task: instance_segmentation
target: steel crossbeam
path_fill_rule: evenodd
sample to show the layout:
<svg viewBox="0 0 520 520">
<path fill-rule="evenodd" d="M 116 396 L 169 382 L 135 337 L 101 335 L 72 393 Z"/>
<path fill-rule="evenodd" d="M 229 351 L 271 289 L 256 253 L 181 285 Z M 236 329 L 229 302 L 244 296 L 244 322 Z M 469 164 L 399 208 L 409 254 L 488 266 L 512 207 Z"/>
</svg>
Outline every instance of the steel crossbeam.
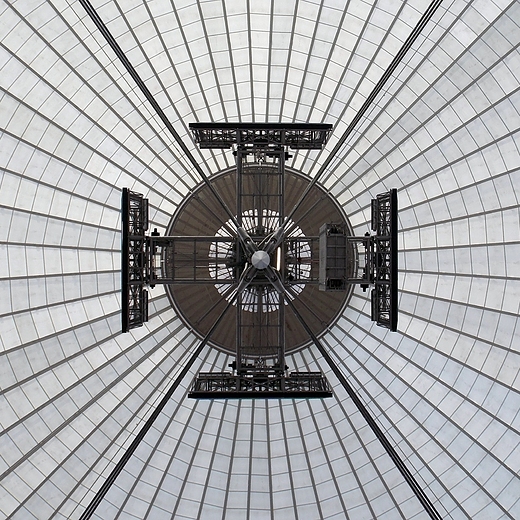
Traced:
<svg viewBox="0 0 520 520">
<path fill-rule="evenodd" d="M 191 123 L 189 126 L 193 133 L 195 140 L 201 149 L 228 149 L 234 145 L 255 146 L 273 145 L 286 146 L 292 149 L 321 149 L 325 144 L 332 129 L 332 125 L 326 124 L 252 123 Z"/>
<path fill-rule="evenodd" d="M 328 382 L 321 372 L 293 372 L 287 375 L 278 373 L 262 372 L 240 374 L 221 372 L 199 373 L 197 377 L 193 382 L 187 397 L 199 399 L 210 399 L 223 398 L 227 399 L 262 398 L 272 399 L 289 398 L 324 398 L 332 396 L 332 391 Z"/>
</svg>

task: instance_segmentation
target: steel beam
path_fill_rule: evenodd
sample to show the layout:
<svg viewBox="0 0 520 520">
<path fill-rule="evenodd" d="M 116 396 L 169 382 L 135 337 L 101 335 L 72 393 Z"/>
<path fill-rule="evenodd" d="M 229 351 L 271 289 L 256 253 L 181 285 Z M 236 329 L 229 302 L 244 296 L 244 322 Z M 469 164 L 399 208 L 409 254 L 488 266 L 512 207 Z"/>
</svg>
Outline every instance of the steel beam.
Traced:
<svg viewBox="0 0 520 520">
<path fill-rule="evenodd" d="M 336 376 L 357 408 L 396 466 L 432 520 L 443 520 L 437 511 L 427 495 L 418 483 L 393 446 L 387 437 L 375 421 L 367 408 L 356 393 L 339 367 L 335 364 L 330 355 L 307 324 L 291 300 L 288 296 L 286 300 L 297 318 L 310 337 L 322 356 Z"/>
<path fill-rule="evenodd" d="M 202 352 L 214 331 L 221 322 L 229 308 L 234 303 L 234 296 L 228 303 L 207 334 L 193 353 L 188 360 L 164 395 L 159 403 L 145 422 L 128 448 L 124 451 L 122 456 L 101 486 L 81 516 L 79 520 L 89 520 L 126 464 L 133 454 L 155 421 L 171 398 L 178 387 Z"/>
<path fill-rule="evenodd" d="M 294 372 L 286 376 L 273 370 L 264 372 L 258 370 L 247 374 L 234 374 L 225 372 L 213 373 L 199 373 L 193 382 L 188 397 L 196 399 L 273 399 L 288 398 L 292 399 L 301 398 L 325 398 L 332 397 L 332 391 L 328 382 L 321 372 Z"/>
<path fill-rule="evenodd" d="M 202 149 L 225 149 L 230 148 L 235 144 L 241 144 L 251 146 L 259 146 L 272 145 L 287 146 L 292 149 L 321 149 L 325 144 L 332 129 L 332 124 L 310 124 L 304 123 L 300 124 L 280 123 L 191 123 L 189 126 L 193 133 L 195 140 Z"/>
</svg>

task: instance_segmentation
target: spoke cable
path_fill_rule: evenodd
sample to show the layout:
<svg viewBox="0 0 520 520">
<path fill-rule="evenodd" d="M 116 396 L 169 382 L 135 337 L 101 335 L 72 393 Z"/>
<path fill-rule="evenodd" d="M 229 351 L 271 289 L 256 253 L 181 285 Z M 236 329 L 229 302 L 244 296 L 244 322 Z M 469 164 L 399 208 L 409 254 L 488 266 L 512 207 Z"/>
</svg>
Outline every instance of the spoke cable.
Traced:
<svg viewBox="0 0 520 520">
<path fill-rule="evenodd" d="M 432 520 L 442 520 L 442 518 L 435 508 L 432 502 L 418 483 L 406 465 L 372 416 L 369 411 L 348 381 L 344 374 L 334 362 L 332 358 L 305 321 L 291 299 L 287 295 L 287 291 L 284 294 L 286 301 L 303 327 L 309 335 L 313 342 L 352 400 L 361 414 L 396 466 Z"/>
<path fill-rule="evenodd" d="M 207 334 L 193 353 L 159 403 L 145 423 L 112 471 L 95 495 L 81 516 L 79 520 L 89 520 L 92 516 L 95 510 L 101 502 L 120 473 L 139 445 L 178 387 L 202 352 L 214 331 L 221 322 L 236 298 L 236 294 L 228 303 Z"/>
<path fill-rule="evenodd" d="M 98 29 L 103 35 L 105 39 L 148 101 L 182 150 L 186 157 L 191 163 L 204 182 L 228 215 L 235 226 L 238 227 L 238 221 L 224 201 L 220 196 L 182 139 L 162 109 L 133 66 L 92 5 L 89 0 L 78 0 Z"/>
<path fill-rule="evenodd" d="M 433 0 L 416 25 L 371 92 L 342 135 L 332 150 L 295 205 L 281 226 L 285 229 L 289 221 L 294 215 L 314 186 L 318 181 L 336 156 L 357 125 L 374 101 L 377 96 L 382 90 L 385 84 L 401 62 L 408 51 L 415 42 L 422 31 L 435 13 L 443 0 Z"/>
</svg>

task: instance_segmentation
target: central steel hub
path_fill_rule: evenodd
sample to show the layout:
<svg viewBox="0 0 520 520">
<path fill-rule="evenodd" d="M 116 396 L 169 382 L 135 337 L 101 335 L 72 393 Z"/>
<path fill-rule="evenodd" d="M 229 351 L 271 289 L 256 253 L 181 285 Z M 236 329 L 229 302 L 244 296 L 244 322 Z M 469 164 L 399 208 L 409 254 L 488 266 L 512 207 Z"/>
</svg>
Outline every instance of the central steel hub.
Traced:
<svg viewBox="0 0 520 520">
<path fill-rule="evenodd" d="M 211 336 L 210 344 L 221 349 L 231 356 L 237 356 L 237 302 L 231 287 L 238 284 L 242 273 L 251 265 L 257 270 L 250 284 L 243 291 L 240 305 L 242 332 L 241 345 L 251 345 L 251 348 L 269 343 L 269 348 L 280 344 L 277 325 L 280 314 L 280 296 L 269 277 L 274 274 L 291 290 L 285 297 L 294 301 L 315 335 L 320 336 L 336 321 L 351 293 L 338 291 L 320 291 L 318 283 L 319 228 L 326 222 L 347 223 L 347 217 L 329 194 L 317 183 L 310 189 L 308 199 L 287 223 L 287 229 L 292 230 L 276 248 L 269 247 L 280 224 L 309 185 L 311 178 L 286 167 L 282 187 L 286 195 L 283 207 L 274 203 L 274 194 L 281 193 L 279 167 L 266 161 L 261 163 L 247 163 L 242 173 L 242 208 L 237 210 L 237 171 L 235 167 L 214 176 L 209 180 L 227 206 L 235 210 L 235 217 L 254 243 L 253 247 L 246 248 L 235 230 L 235 225 L 204 183 L 195 189 L 174 215 L 166 231 L 167 236 L 193 237 L 193 241 L 180 242 L 170 249 L 163 265 L 167 275 L 173 279 L 196 279 L 188 283 L 174 283 L 165 285 L 165 289 L 178 314 L 197 335 L 204 337 L 212 326 L 220 308 L 232 301 L 233 305 Z M 293 353 L 309 343 L 309 337 L 294 314 L 285 305 L 285 352 Z M 354 266 L 354 248 L 351 255 Z M 266 360 L 270 355 L 261 353 Z"/>
<path fill-rule="evenodd" d="M 258 250 L 260 251 L 257 251 L 252 255 L 251 260 L 252 264 L 256 269 L 261 270 L 265 269 L 270 263 L 270 257 L 268 253 L 262 250 Z"/>
</svg>

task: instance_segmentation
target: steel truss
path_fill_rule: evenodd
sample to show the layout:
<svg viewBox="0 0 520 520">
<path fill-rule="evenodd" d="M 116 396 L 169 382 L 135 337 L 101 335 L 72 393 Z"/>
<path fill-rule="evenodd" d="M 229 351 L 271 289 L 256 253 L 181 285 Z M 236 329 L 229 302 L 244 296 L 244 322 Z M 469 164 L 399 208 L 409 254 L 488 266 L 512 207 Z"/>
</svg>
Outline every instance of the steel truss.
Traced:
<svg viewBox="0 0 520 520">
<path fill-rule="evenodd" d="M 294 285 L 319 282 L 321 290 L 345 291 L 350 284 L 360 284 L 365 291 L 371 285 L 372 320 L 393 331 L 397 329 L 397 191 L 393 189 L 372 200 L 372 233 L 361 237 L 349 236 L 345 225 L 326 224 L 320 228 L 320 237 L 290 237 L 284 212 L 284 177 L 289 148 L 324 146 L 331 125 L 285 125 L 237 124 L 219 125 L 202 123 L 190 125 L 196 140 L 204 147 L 233 146 L 237 165 L 236 184 L 236 234 L 232 236 L 160 236 L 156 229 L 148 237 L 148 201 L 139 194 L 123 188 L 122 203 L 123 225 L 122 253 L 123 299 L 122 331 L 141 326 L 148 318 L 148 294 L 145 287 L 157 284 L 218 284 L 230 286 L 230 294 L 236 293 L 236 356 L 232 372 L 202 373 L 195 378 L 189 396 L 193 398 L 203 398 L 306 397 L 327 397 L 332 395 L 326 379 L 319 373 L 288 373 L 285 363 L 285 297 L 293 292 Z"/>
<path fill-rule="evenodd" d="M 375 234 L 367 232 L 363 237 L 348 236 L 346 228 L 333 224 L 325 224 L 320 229 L 320 290 L 329 291 L 344 291 L 349 284 L 359 284 L 365 292 L 371 285 L 371 319 L 381 326 L 396 332 L 398 319 L 398 258 L 397 235 L 398 214 L 397 189 L 391 189 L 390 191 L 379 195 L 371 201 L 371 227 Z M 357 255 L 356 268 L 350 277 L 347 273 L 348 244 L 354 245 Z"/>
<path fill-rule="evenodd" d="M 122 311 L 122 331 L 127 332 L 132 328 L 142 326 L 148 319 L 148 294 L 144 286 L 147 282 L 146 266 L 147 262 L 147 239 L 144 235 L 148 228 L 148 202 L 142 195 L 124 188 L 122 192 Z"/>
<path fill-rule="evenodd" d="M 321 372 L 293 372 L 287 375 L 275 372 L 259 371 L 239 375 L 226 372 L 199 373 L 197 377 L 193 382 L 188 396 L 200 399 L 231 398 L 300 398 L 324 398 L 332 396 L 332 391 L 328 382 Z"/>
<path fill-rule="evenodd" d="M 230 148 L 234 145 L 276 145 L 293 149 L 322 149 L 326 142 L 333 125 L 328 124 L 316 124 L 234 123 L 191 123 L 189 126 L 193 133 L 195 141 L 203 149 L 225 149 Z"/>
<path fill-rule="evenodd" d="M 160 236 L 156 229 L 148 237 L 148 201 L 139 194 L 123 188 L 122 203 L 123 229 L 122 249 L 123 273 L 123 306 L 122 332 L 141 325 L 148 319 L 146 287 L 153 287 L 157 284 L 227 284 L 236 295 L 236 359 L 231 373 L 199 374 L 193 384 L 189 396 L 194 398 L 329 397 L 333 395 L 324 376 L 318 372 L 288 372 L 285 363 L 285 322 L 284 287 L 318 282 L 317 271 L 319 251 L 318 237 L 284 236 L 285 161 L 289 157 L 288 148 L 303 149 L 322 148 L 332 127 L 328 125 L 237 124 L 219 125 L 202 123 L 190 125 L 199 144 L 207 148 L 233 147 L 236 160 L 236 216 L 232 220 L 231 228 L 236 224 L 236 235 L 223 237 L 207 236 Z M 259 254 L 263 259 L 259 264 L 255 259 Z"/>
<path fill-rule="evenodd" d="M 372 200 L 372 229 L 377 233 L 373 240 L 374 244 L 373 259 L 373 268 L 374 288 L 371 294 L 371 310 L 372 320 L 377 322 L 380 326 L 386 327 L 393 331 L 397 331 L 398 311 L 398 291 L 397 287 L 398 269 L 397 228 L 398 205 L 397 200 L 397 190 L 393 189 L 388 192 L 377 196 L 377 198 Z"/>
<path fill-rule="evenodd" d="M 284 222 L 285 161 L 289 156 L 288 149 L 322 149 L 332 127 L 327 125 L 237 124 L 215 124 L 201 123 L 190 125 L 195 141 L 203 148 L 234 148 L 237 172 L 236 183 L 236 205 L 239 237 L 247 235 L 247 239 L 237 240 L 235 258 L 244 260 L 238 275 L 236 315 L 236 360 L 231 366 L 234 372 L 199 373 L 193 382 L 189 397 L 198 399 L 233 398 L 297 398 L 330 397 L 332 392 L 325 377 L 320 373 L 287 373 L 285 362 L 285 308 L 282 284 L 311 282 L 304 275 L 303 264 L 317 263 L 317 237 L 294 237 L 283 240 L 277 234 Z M 260 252 L 265 254 L 267 265 L 256 264 L 253 257 Z M 246 231 L 243 217 L 246 213 L 253 223 Z M 306 257 L 302 255 L 302 243 L 306 249 Z"/>
</svg>

